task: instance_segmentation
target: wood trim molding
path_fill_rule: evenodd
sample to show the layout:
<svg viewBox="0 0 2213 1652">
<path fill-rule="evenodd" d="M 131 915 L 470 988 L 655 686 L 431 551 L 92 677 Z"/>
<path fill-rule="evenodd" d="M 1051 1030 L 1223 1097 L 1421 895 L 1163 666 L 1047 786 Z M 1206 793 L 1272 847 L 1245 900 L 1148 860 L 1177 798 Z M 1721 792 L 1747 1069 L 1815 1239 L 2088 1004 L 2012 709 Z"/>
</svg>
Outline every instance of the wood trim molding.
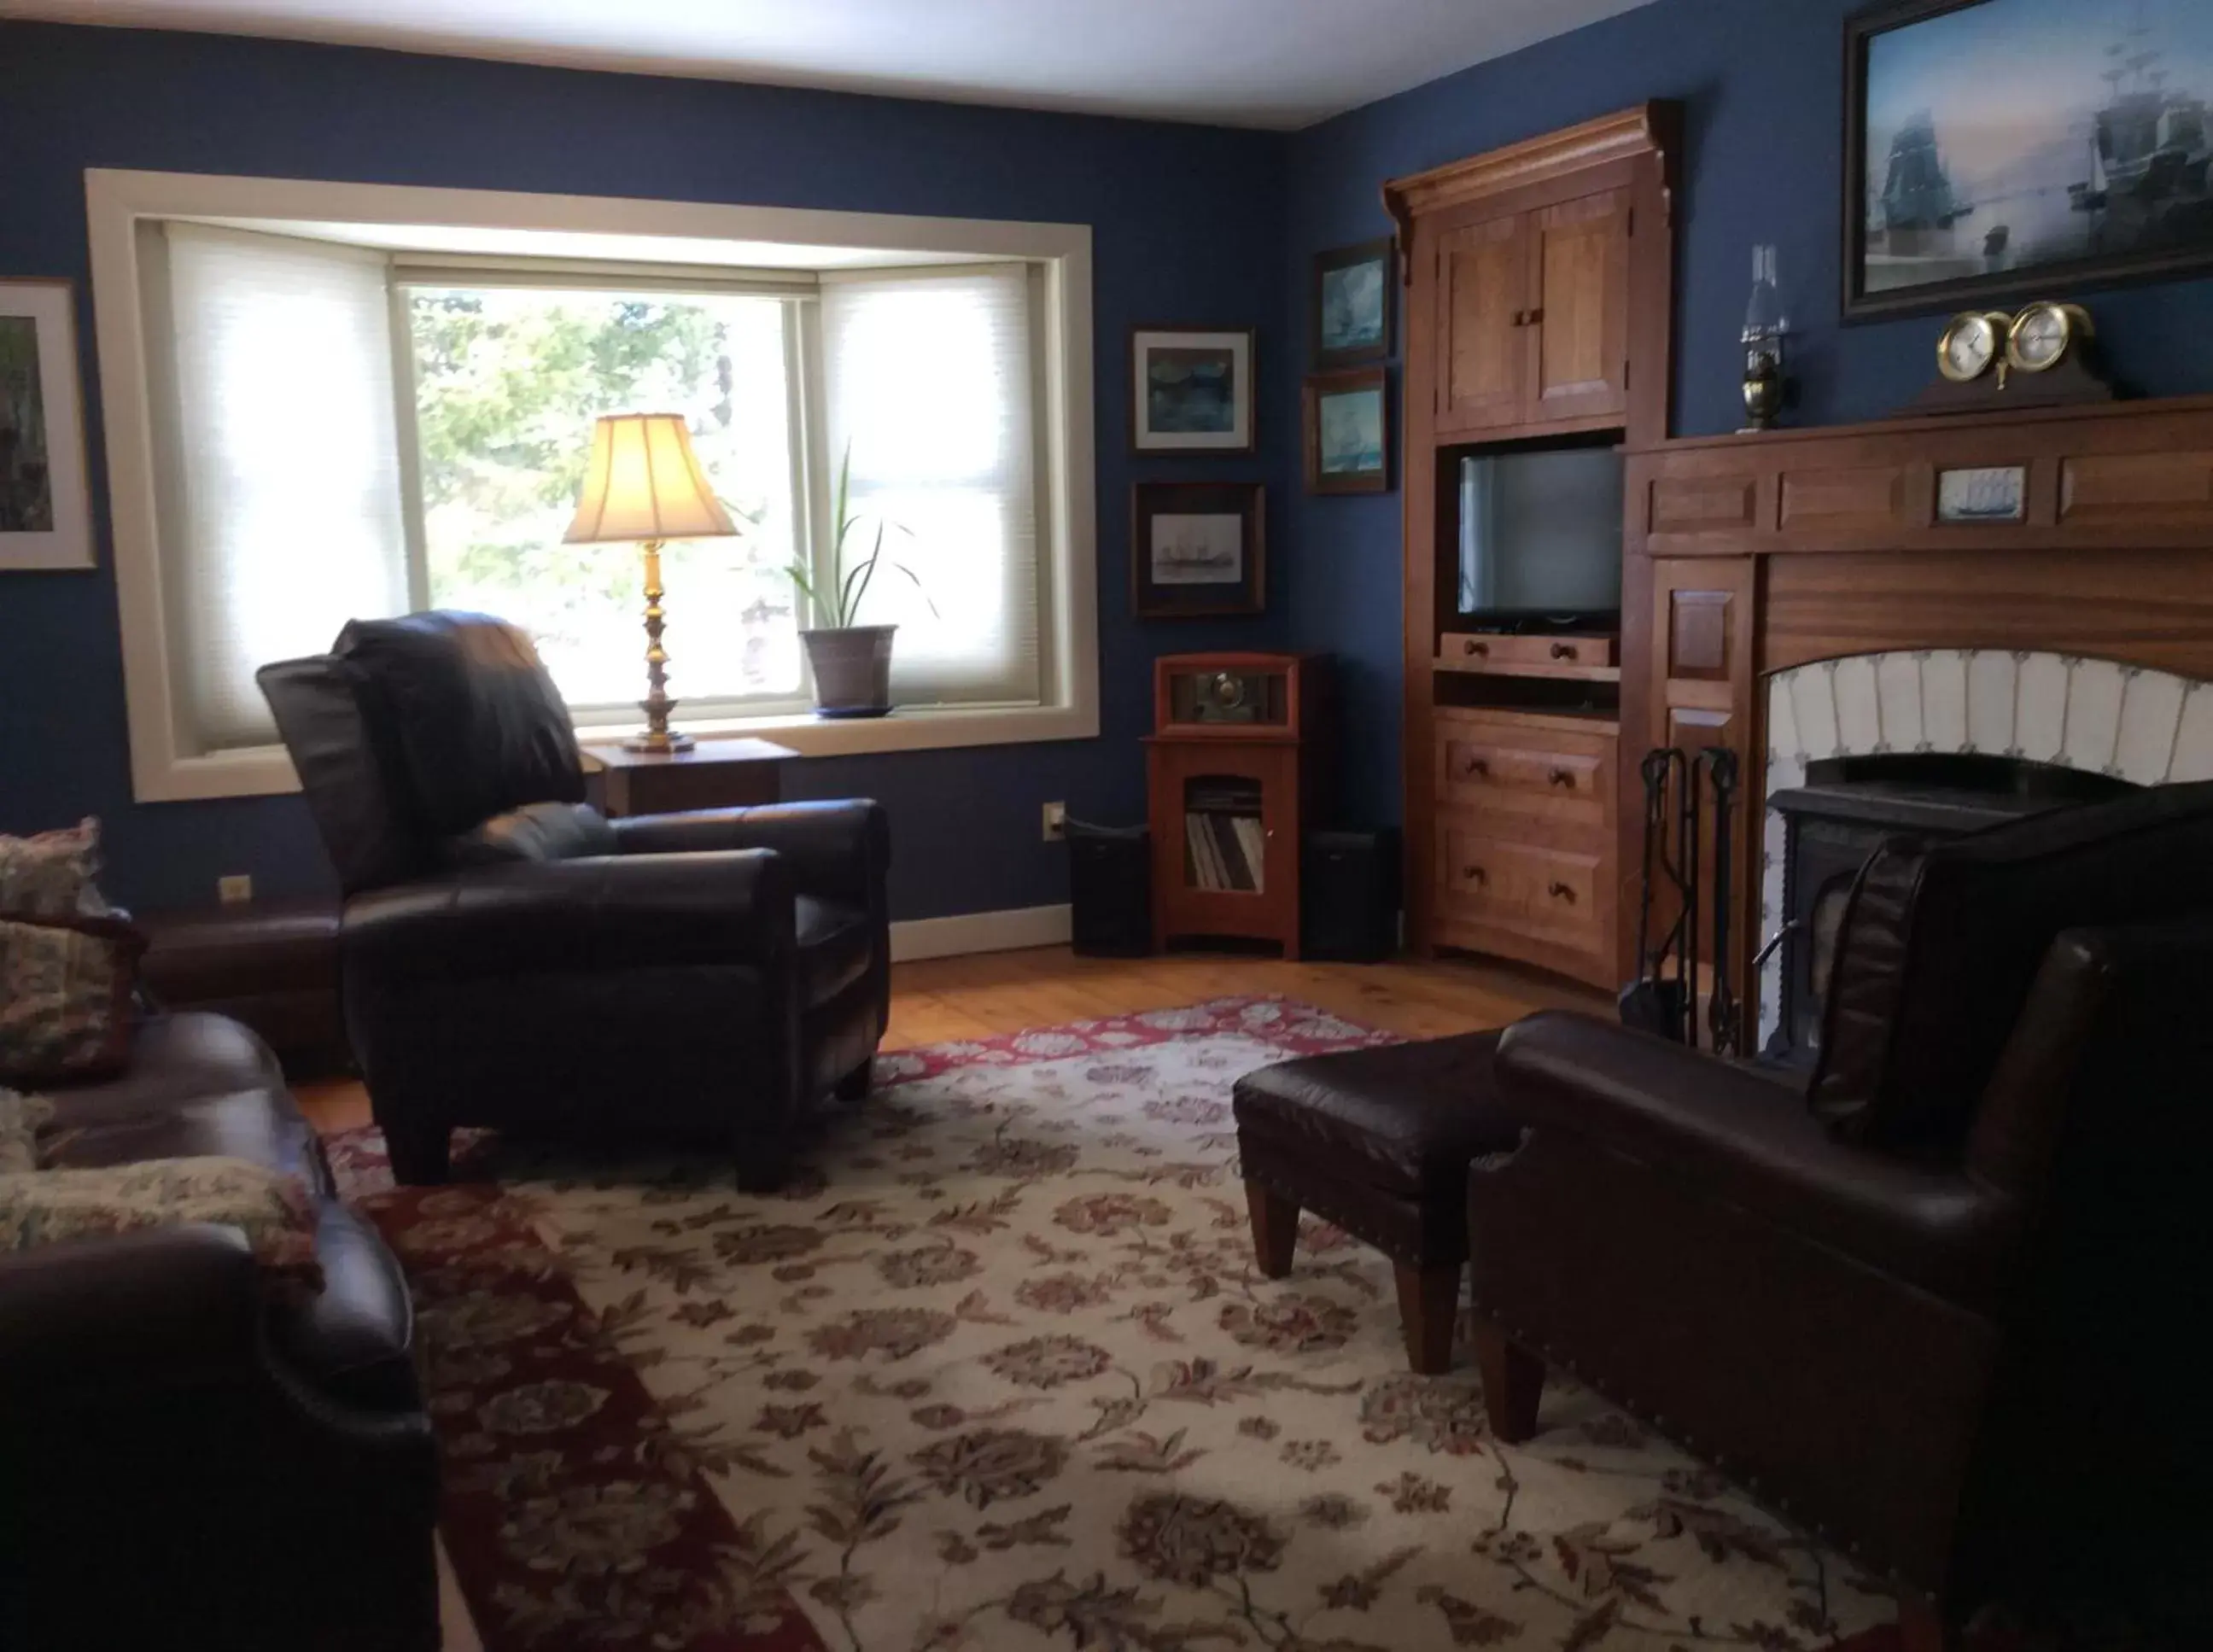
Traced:
<svg viewBox="0 0 2213 1652">
<path fill-rule="evenodd" d="M 1383 184 L 1384 205 L 1398 228 L 1401 247 L 1411 247 L 1413 218 L 1526 186 L 1542 184 L 1611 162 L 1633 160 L 1649 154 L 1660 154 L 1667 168 L 1662 202 L 1673 196 L 1674 135 L 1680 122 L 1679 105 L 1657 100 L 1625 110 Z M 1411 282 L 1411 265 L 1402 264 L 1402 277 Z"/>
<path fill-rule="evenodd" d="M 951 915 L 939 917 L 895 921 L 889 925 L 892 960 L 896 963 L 936 958 L 1068 944 L 1071 935 L 1071 906 L 1064 904 L 1031 907 Z"/>
</svg>

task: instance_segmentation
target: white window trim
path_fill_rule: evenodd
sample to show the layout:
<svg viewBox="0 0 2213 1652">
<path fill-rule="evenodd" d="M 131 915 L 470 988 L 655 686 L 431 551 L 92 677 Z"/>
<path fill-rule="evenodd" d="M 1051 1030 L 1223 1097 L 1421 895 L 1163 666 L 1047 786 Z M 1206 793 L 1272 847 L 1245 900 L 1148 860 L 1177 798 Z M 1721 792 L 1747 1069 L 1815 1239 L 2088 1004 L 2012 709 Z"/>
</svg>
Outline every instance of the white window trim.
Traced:
<svg viewBox="0 0 2213 1652">
<path fill-rule="evenodd" d="M 172 697 L 154 485 L 154 426 L 134 227 L 142 217 L 424 225 L 864 248 L 1039 263 L 1045 271 L 1045 387 L 1039 430 L 1055 482 L 1044 517 L 1050 553 L 1041 565 L 1041 643 L 1047 704 L 1035 707 L 916 710 L 865 722 L 784 715 L 686 725 L 697 736 L 766 736 L 809 756 L 1091 739 L 1100 732 L 1091 240 L 1089 226 L 512 192 L 95 169 L 85 173 L 93 291 L 134 793 L 141 802 L 285 793 L 298 789 L 297 775 L 280 747 L 198 755 L 185 747 Z M 594 725 L 582 737 L 603 742 L 625 731 Z"/>
</svg>

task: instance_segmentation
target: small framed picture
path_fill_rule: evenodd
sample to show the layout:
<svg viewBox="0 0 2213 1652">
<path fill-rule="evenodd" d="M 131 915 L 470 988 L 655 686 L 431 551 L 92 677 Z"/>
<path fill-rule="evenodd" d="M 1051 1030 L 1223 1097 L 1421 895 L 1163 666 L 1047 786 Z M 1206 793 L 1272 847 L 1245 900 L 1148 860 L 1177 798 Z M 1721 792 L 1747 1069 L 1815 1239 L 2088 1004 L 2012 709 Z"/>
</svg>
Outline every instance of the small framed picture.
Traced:
<svg viewBox="0 0 2213 1652">
<path fill-rule="evenodd" d="M 1378 367 L 1346 372 L 1311 375 L 1305 381 L 1303 397 L 1304 472 L 1307 491 L 1320 495 L 1387 491 L 1389 454 L 1387 370 Z"/>
<path fill-rule="evenodd" d="M 0 279 L 0 570 L 89 570 L 94 565 L 70 283 L 62 280 Z"/>
<path fill-rule="evenodd" d="M 1384 359 L 1392 353 L 1395 307 L 1395 242 L 1388 237 L 1320 253 L 1313 263 L 1311 355 L 1316 369 L 1329 369 Z"/>
<path fill-rule="evenodd" d="M 1137 483 L 1132 490 L 1132 606 L 1137 618 L 1154 619 L 1260 613 L 1265 597 L 1264 488 L 1260 483 Z"/>
<path fill-rule="evenodd" d="M 1253 331 L 1250 329 L 1208 330 L 1155 326 L 1134 329 L 1131 336 L 1132 398 L 1132 449 L 1140 453 L 1245 454 L 1254 451 Z"/>
</svg>

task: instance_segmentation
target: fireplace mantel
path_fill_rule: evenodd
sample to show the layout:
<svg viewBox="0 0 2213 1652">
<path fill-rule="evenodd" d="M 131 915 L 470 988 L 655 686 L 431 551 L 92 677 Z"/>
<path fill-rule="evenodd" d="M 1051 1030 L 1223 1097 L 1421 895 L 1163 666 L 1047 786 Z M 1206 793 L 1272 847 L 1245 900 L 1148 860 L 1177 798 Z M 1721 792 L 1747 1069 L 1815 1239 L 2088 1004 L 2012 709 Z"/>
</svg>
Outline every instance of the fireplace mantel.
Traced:
<svg viewBox="0 0 2213 1652">
<path fill-rule="evenodd" d="M 1624 796 L 1638 795 L 1637 762 L 1650 746 L 1726 747 L 1736 752 L 1747 775 L 1732 875 L 1739 911 L 1759 912 L 1763 834 L 1752 812 L 1769 790 L 1766 677 L 1815 661 L 1921 650 L 1997 649 L 2092 660 L 2213 680 L 2213 396 L 2018 412 L 1892 420 L 1858 425 L 1671 442 L 1630 451 L 1627 462 L 1620 777 Z M 1946 473 L 2018 472 L 2018 520 L 1945 521 L 1938 505 Z M 1637 811 L 1624 808 L 1621 863 L 1631 879 L 1641 862 Z M 1735 979 L 1745 981 L 1756 936 L 1737 936 Z"/>
</svg>

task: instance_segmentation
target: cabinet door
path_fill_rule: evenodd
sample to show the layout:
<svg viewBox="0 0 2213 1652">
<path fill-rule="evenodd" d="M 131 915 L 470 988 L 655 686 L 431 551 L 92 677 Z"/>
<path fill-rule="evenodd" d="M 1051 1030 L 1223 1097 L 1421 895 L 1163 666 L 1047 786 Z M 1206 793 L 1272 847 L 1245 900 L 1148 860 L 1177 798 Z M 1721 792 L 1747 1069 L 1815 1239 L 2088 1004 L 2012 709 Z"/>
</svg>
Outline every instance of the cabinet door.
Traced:
<svg viewBox="0 0 2213 1652">
<path fill-rule="evenodd" d="M 1525 421 L 1531 338 L 1525 323 L 1531 270 L 1527 217 L 1516 215 L 1483 221 L 1444 232 L 1438 240 L 1436 429 L 1442 435 L 1518 425 Z"/>
<path fill-rule="evenodd" d="M 1533 296 L 1529 332 L 1534 342 L 1527 417 L 1533 423 L 1625 415 L 1628 405 L 1628 265 L 1629 191 L 1619 188 L 1542 209 L 1529 215 L 1529 277 Z"/>
</svg>

